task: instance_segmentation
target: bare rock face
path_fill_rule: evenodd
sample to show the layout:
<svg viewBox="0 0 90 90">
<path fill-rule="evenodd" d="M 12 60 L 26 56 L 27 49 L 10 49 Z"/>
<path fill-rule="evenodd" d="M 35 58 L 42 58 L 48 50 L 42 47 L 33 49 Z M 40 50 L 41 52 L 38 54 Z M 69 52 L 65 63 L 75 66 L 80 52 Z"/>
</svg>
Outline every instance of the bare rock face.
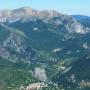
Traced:
<svg viewBox="0 0 90 90">
<path fill-rule="evenodd" d="M 11 13 L 11 11 L 7 10 L 4 10 L 0 11 L 0 22 L 6 22 L 7 19 Z"/>
<path fill-rule="evenodd" d="M 34 77 L 42 81 L 48 80 L 47 79 L 47 77 L 45 69 L 40 67 L 36 67 L 34 71 Z"/>
<path fill-rule="evenodd" d="M 6 21 L 10 22 L 14 22 L 22 19 L 23 17 L 23 19 L 26 18 L 34 17 L 43 19 L 48 17 L 49 18 L 56 16 L 57 16 L 60 14 L 54 11 L 46 11 L 48 10 L 43 11 L 35 10 L 30 7 L 24 7 L 22 8 L 11 10 L 1 10 L 0 13 L 0 22 L 8 22 Z"/>
<path fill-rule="evenodd" d="M 74 33 L 72 32 L 77 33 L 78 33 L 82 34 L 87 32 L 87 29 L 83 28 L 84 27 L 70 16 L 66 15 L 65 15 L 53 10 L 41 10 L 43 11 L 33 9 L 30 7 L 25 7 L 21 8 L 12 10 L 4 10 L 0 11 L 0 23 L 8 22 L 9 23 L 13 23 L 17 21 L 21 21 L 19 20 L 26 22 L 29 20 L 29 21 L 32 20 L 39 19 L 46 23 L 48 23 L 53 24 L 57 26 L 62 25 L 64 25 L 69 33 Z"/>
<path fill-rule="evenodd" d="M 36 11 L 29 7 L 23 7 L 25 8 L 21 8 L 12 10 L 4 10 L 0 11 L 0 22 L 14 22 L 19 20 L 25 17 L 32 16 L 36 15 Z"/>
</svg>

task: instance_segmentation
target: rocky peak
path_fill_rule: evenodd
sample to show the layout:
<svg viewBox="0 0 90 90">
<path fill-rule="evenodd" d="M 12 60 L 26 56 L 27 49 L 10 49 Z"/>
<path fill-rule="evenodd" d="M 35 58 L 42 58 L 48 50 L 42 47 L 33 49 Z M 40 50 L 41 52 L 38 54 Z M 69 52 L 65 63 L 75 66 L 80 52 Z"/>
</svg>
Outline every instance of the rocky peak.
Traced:
<svg viewBox="0 0 90 90">
<path fill-rule="evenodd" d="M 14 10 L 18 11 L 30 11 L 34 10 L 30 7 L 21 7 L 23 8 L 15 9 L 13 10 L 16 11 Z"/>
<path fill-rule="evenodd" d="M 32 20 L 32 21 L 35 20 L 36 22 L 36 19 L 39 19 L 46 23 L 49 23 L 53 25 L 53 24 L 57 26 L 58 26 L 62 25 L 66 27 L 66 30 L 70 31 L 68 32 L 70 33 L 74 33 L 72 32 L 76 33 L 74 32 L 79 33 L 83 34 L 81 33 L 86 33 L 88 32 L 87 29 L 83 28 L 83 26 L 71 17 L 72 16 L 62 14 L 56 11 L 52 10 L 41 10 L 43 11 L 33 9 L 30 7 L 22 7 L 22 8 L 11 10 L 4 10 L 0 11 L 0 22 L 2 23 L 7 22 L 9 23 L 13 23 L 17 21 L 19 21 L 23 22 L 21 21 L 26 22 Z"/>
<path fill-rule="evenodd" d="M 0 22 L 4 22 L 9 21 L 10 22 L 14 22 L 21 19 L 21 18 L 25 18 L 28 17 L 26 18 L 34 17 L 42 19 L 46 18 L 50 18 L 55 17 L 61 15 L 59 13 L 53 10 L 49 10 L 49 11 L 47 10 L 43 10 L 41 11 L 33 9 L 30 7 L 24 7 L 20 8 L 12 10 L 1 10 L 0 13 Z"/>
<path fill-rule="evenodd" d="M 21 8 L 20 8 L 12 10 L 12 14 L 17 13 L 21 14 L 19 13 L 21 13 L 25 15 L 27 14 L 28 15 L 33 15 L 31 14 L 37 11 L 35 10 L 30 7 L 23 7 Z"/>
</svg>

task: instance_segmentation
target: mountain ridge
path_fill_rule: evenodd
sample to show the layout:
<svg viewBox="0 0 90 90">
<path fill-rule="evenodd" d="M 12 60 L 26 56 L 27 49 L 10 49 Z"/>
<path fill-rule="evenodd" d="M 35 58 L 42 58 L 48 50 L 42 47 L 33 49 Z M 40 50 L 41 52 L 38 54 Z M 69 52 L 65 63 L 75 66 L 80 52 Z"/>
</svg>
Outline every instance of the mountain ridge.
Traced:
<svg viewBox="0 0 90 90">
<path fill-rule="evenodd" d="M 25 8 L 21 8 L 8 11 L 9 10 L 4 10 L 3 12 L 3 9 L 0 13 L 0 22 L 3 23 L 12 23 L 20 21 L 25 22 L 40 20 L 44 21 L 42 22 L 53 24 L 58 26 L 62 25 L 66 25 L 65 26 L 67 29 L 69 33 L 79 33 L 83 34 L 88 32 L 87 28 L 84 28 L 82 24 L 81 24 L 73 18 L 71 16 L 59 13 L 59 12 L 52 10 L 41 10 L 43 11 L 35 10 L 34 9 L 27 7 L 23 7 Z"/>
<path fill-rule="evenodd" d="M 10 90 L 10 88 L 16 89 L 23 85 L 26 87 L 27 86 L 32 83 L 40 82 L 44 82 L 49 86 L 45 88 L 43 89 L 45 90 L 58 90 L 62 89 L 69 90 L 83 90 L 83 88 L 86 88 L 87 84 L 86 86 L 87 82 L 89 84 L 89 78 L 85 77 L 89 75 L 88 73 L 87 69 L 90 68 L 89 64 L 90 56 L 90 28 L 87 29 L 84 24 L 83 24 L 76 19 L 71 16 L 63 14 L 59 14 L 58 12 L 54 11 L 50 11 L 50 12 L 46 10 L 42 11 L 33 10 L 32 8 L 22 8 L 16 9 L 10 12 L 6 11 L 1 14 L 0 15 L 0 21 L 1 19 L 0 26 L 0 62 L 1 66 L 0 68 L 2 73 L 0 74 L 2 79 L 0 79 L 1 86 L 3 89 L 5 85 L 6 90 Z M 78 68 L 80 68 L 80 64 L 82 69 L 84 64 L 86 66 L 84 70 L 84 72 L 83 71 L 79 71 Z M 83 74 L 83 78 L 80 79 L 79 74 L 80 73 L 85 73 L 83 72 L 87 73 L 88 75 L 84 74 Z M 81 89 L 78 87 L 82 86 L 82 81 L 84 78 L 85 87 L 81 87 Z M 7 76 L 3 74 L 7 74 L 11 76 L 11 78 L 9 77 L 5 77 Z M 15 84 L 15 79 L 17 79 L 16 83 Z M 13 74 L 14 72 L 14 77 L 12 78 Z M 19 81 L 18 77 L 19 78 L 21 79 Z M 24 77 L 24 73 L 26 73 L 25 75 Z M 77 78 L 74 77 L 77 76 Z M 2 71 L 4 70 L 5 72 Z M 90 87 L 89 85 L 87 86 Z"/>
</svg>

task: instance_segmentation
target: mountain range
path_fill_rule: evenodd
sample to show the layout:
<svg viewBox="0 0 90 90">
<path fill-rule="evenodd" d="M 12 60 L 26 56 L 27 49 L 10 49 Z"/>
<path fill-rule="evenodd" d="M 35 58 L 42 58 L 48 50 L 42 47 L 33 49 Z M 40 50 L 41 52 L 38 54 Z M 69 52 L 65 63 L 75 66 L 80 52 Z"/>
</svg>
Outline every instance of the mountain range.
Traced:
<svg viewBox="0 0 90 90">
<path fill-rule="evenodd" d="M 20 90 L 26 90 L 25 88 L 31 83 L 42 82 L 46 83 L 47 87 L 41 89 L 44 90 L 89 90 L 90 88 L 90 70 L 89 72 L 90 66 L 89 67 L 90 59 L 90 17 L 86 16 L 76 15 L 69 15 L 63 14 L 53 10 L 43 10 L 41 11 L 33 9 L 29 7 L 25 7 L 21 8 L 12 10 L 1 10 L 0 13 L 0 72 L 1 70 L 0 77 L 0 90 L 13 90 L 11 89 Z M 20 88 L 23 87 L 23 89 Z"/>
</svg>

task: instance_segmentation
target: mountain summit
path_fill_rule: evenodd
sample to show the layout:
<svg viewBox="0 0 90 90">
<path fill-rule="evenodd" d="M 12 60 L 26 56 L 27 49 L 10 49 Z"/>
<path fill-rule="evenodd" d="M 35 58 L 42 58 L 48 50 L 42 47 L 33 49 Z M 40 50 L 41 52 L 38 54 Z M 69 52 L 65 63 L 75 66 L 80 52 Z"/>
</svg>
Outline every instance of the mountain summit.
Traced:
<svg viewBox="0 0 90 90">
<path fill-rule="evenodd" d="M 73 33 L 74 32 L 79 33 L 83 33 L 81 34 L 89 32 L 88 31 L 87 29 L 83 27 L 83 25 L 78 22 L 73 18 L 71 16 L 62 14 L 57 12 L 53 10 L 48 10 L 50 11 L 46 10 L 43 10 L 41 11 L 33 9 L 29 7 L 25 7 L 21 8 L 12 10 L 4 10 L 0 11 L 0 22 L 3 23 L 7 23 L 5 22 L 9 23 L 13 23 L 19 21 L 25 22 L 30 21 L 41 20 L 45 23 L 53 24 L 58 26 L 62 26 L 62 25 L 66 28 L 69 33 Z"/>
<path fill-rule="evenodd" d="M 20 19 L 26 17 L 31 17 L 31 16 L 35 17 L 39 18 L 37 17 L 41 18 L 50 17 L 54 17 L 60 15 L 60 14 L 55 11 L 52 10 L 50 11 L 45 10 L 41 11 L 33 9 L 30 7 L 25 7 L 21 8 L 12 10 L 4 10 L 0 11 L 0 22 L 5 22 L 11 19 L 13 22 L 12 18 L 13 18 L 17 20 L 17 18 Z"/>
</svg>

